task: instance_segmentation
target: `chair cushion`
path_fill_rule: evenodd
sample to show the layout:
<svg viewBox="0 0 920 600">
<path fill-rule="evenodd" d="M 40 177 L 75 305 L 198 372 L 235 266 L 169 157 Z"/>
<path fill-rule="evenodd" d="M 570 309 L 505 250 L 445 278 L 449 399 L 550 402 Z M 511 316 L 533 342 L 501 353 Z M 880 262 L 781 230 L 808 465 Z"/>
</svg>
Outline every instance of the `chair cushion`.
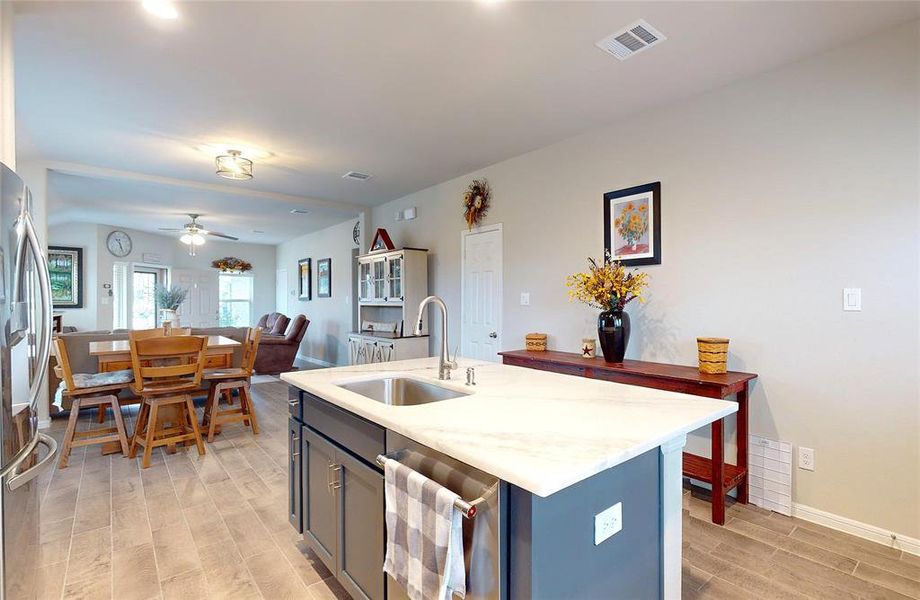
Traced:
<svg viewBox="0 0 920 600">
<path fill-rule="evenodd" d="M 133 382 L 133 371 L 129 369 L 100 373 L 73 373 L 74 383 L 77 389 L 81 389 L 99 387 L 120 384 L 128 384 Z"/>
<path fill-rule="evenodd" d="M 203 374 L 204 379 L 210 380 L 217 379 L 233 379 L 237 378 L 241 379 L 249 377 L 249 374 L 241 368 L 218 368 L 214 369 L 206 369 Z"/>
<path fill-rule="evenodd" d="M 288 317 L 282 315 L 278 315 L 278 317 L 275 321 L 273 326 L 269 333 L 272 335 L 283 335 L 288 325 L 289 321 Z"/>
</svg>

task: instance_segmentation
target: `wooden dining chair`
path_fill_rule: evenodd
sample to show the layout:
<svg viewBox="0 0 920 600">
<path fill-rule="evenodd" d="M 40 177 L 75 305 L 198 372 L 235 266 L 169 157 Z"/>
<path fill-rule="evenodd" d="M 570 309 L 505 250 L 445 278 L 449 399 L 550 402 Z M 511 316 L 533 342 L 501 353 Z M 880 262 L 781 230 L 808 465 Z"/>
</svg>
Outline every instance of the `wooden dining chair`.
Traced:
<svg viewBox="0 0 920 600">
<path fill-rule="evenodd" d="M 64 384 L 63 396 L 72 400 L 71 408 L 59 461 L 59 468 L 66 468 L 73 447 L 112 442 L 119 442 L 123 455 L 128 455 L 129 451 L 126 431 L 120 404 L 116 394 L 132 384 L 133 371 L 125 370 L 90 374 L 73 372 L 64 341 L 59 337 L 53 340 L 53 348 L 57 363 L 54 369 L 57 376 Z M 81 409 L 97 408 L 103 416 L 107 407 L 112 408 L 115 426 L 80 432 L 75 431 Z"/>
<path fill-rule="evenodd" d="M 191 395 L 200 388 L 207 344 L 207 336 L 174 336 L 144 337 L 144 333 L 130 332 L 131 355 L 134 377 L 133 392 L 141 398 L 141 406 L 130 445 L 129 454 L 132 458 L 136 456 L 138 446 L 144 446 L 142 467 L 149 467 L 153 448 L 161 446 L 173 446 L 193 440 L 202 456 L 205 452 Z M 167 415 L 167 410 L 173 410 L 173 415 Z"/>
<path fill-rule="evenodd" d="M 249 328 L 243 344 L 241 364 L 239 368 L 227 368 L 209 369 L 204 372 L 204 379 L 210 383 L 209 391 L 202 420 L 202 429 L 206 429 L 208 443 L 212 442 L 222 423 L 240 422 L 252 428 L 253 434 L 259 434 L 258 423 L 250 392 L 250 381 L 262 332 L 260 328 Z M 226 397 L 233 408 L 221 410 L 220 403 L 221 396 Z M 240 403 L 238 408 L 232 405 L 232 390 L 237 390 Z"/>
</svg>

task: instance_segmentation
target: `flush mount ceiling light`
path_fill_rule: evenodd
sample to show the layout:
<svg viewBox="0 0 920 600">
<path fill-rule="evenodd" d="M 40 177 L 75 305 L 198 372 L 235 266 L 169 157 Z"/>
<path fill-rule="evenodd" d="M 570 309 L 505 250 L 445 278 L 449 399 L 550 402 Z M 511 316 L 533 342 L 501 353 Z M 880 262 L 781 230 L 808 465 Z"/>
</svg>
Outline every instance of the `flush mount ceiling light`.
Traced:
<svg viewBox="0 0 920 600">
<path fill-rule="evenodd" d="M 215 158 L 216 168 L 216 174 L 222 177 L 235 180 L 247 180 L 253 178 L 252 170 L 253 166 L 252 160 L 242 157 L 240 150 L 228 150 L 228 154 L 219 156 Z"/>
<path fill-rule="evenodd" d="M 174 20 L 178 18 L 179 13 L 173 2 L 166 0 L 144 0 L 142 3 L 143 8 L 152 15 L 158 18 L 166 20 Z"/>
</svg>

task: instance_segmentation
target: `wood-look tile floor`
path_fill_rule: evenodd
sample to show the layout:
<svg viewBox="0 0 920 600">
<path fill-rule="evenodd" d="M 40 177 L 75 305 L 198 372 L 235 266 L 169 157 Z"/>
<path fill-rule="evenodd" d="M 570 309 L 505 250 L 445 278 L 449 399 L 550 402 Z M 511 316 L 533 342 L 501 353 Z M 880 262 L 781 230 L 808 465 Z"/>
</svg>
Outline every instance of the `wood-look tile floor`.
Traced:
<svg viewBox="0 0 920 600">
<path fill-rule="evenodd" d="M 144 599 L 204 598 L 265 599 L 296 598 L 324 600 L 349 597 L 287 522 L 287 386 L 277 381 L 252 386 L 261 433 L 256 436 L 239 424 L 227 425 L 201 458 L 193 446 L 170 455 L 157 448 L 151 468 L 140 469 L 140 459 L 101 455 L 98 445 L 75 449 L 66 469 L 55 469 L 42 478 L 40 599 Z M 60 443 L 67 419 L 54 419 L 50 432 Z M 88 410 L 78 430 L 99 427 Z M 124 409 L 129 431 L 133 431 L 136 406 Z"/>
<path fill-rule="evenodd" d="M 287 386 L 275 382 L 253 385 L 253 395 L 262 433 L 256 437 L 239 425 L 229 425 L 200 458 L 193 447 L 172 455 L 159 450 L 150 469 L 139 469 L 139 460 L 101 456 L 96 446 L 74 450 L 68 469 L 52 471 L 42 479 L 40 599 L 248 598 L 325 600 L 348 597 L 287 522 Z M 920 558 L 819 526 L 747 505 L 731 505 L 724 528 L 709 522 L 709 505 L 698 490 L 684 495 L 683 597 L 687 599 L 920 599 Z M 55 419 L 50 432 L 60 441 L 67 420 Z M 129 431 L 133 429 L 134 409 L 127 409 Z M 97 426 L 89 417 L 81 422 L 81 429 Z"/>
</svg>

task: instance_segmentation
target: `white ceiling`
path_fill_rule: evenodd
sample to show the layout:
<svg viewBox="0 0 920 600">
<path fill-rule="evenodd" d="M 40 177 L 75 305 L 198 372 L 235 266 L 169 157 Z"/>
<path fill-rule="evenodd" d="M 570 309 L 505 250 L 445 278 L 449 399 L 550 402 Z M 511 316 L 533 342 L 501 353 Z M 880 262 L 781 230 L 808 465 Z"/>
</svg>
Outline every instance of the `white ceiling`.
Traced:
<svg viewBox="0 0 920 600">
<path fill-rule="evenodd" d="M 217 183 L 212 157 L 196 149 L 200 144 L 230 142 L 268 150 L 273 156 L 256 162 L 254 181 L 226 183 L 240 188 L 367 205 L 379 204 L 473 170 L 626 117 L 798 59 L 920 16 L 920 2 L 539 2 L 448 2 L 179 2 L 180 18 L 173 22 L 154 20 L 135 2 L 70 2 L 18 2 L 15 41 L 18 152 L 21 160 L 37 157 L 199 182 Z M 65 181 L 69 201 L 96 199 L 99 211 L 129 210 L 124 198 L 155 199 L 173 212 L 190 212 L 193 204 L 212 214 L 225 200 L 208 205 L 202 196 L 161 194 L 112 184 Z M 594 42 L 642 17 L 669 37 L 667 41 L 622 63 L 594 47 Z M 262 199 L 239 203 L 238 212 L 255 220 L 268 214 Z M 375 178 L 363 183 L 340 179 L 351 169 L 372 173 Z"/>
<path fill-rule="evenodd" d="M 51 171 L 48 184 L 49 213 L 48 220 L 50 226 L 79 222 L 113 225 L 164 234 L 159 228 L 179 228 L 190 221 L 187 213 L 197 213 L 204 228 L 235 236 L 245 243 L 277 244 L 353 217 L 349 212 L 309 207 L 309 214 L 290 214 L 292 208 L 306 208 L 299 204 L 284 201 L 155 182 L 82 176 Z"/>
</svg>

